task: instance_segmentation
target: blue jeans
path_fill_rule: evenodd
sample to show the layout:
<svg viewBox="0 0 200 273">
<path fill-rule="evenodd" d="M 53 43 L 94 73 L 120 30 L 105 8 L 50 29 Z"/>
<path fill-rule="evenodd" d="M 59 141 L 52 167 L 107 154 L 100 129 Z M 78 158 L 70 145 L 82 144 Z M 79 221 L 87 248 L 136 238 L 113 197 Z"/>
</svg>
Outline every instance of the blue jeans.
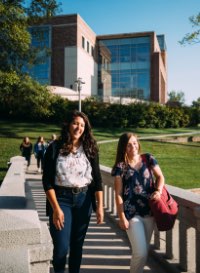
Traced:
<svg viewBox="0 0 200 273">
<path fill-rule="evenodd" d="M 65 218 L 64 228 L 61 230 L 57 230 L 54 225 L 52 220 L 53 212 L 51 207 L 50 210 L 50 231 L 52 238 L 54 246 L 53 255 L 53 265 L 55 272 L 64 272 L 67 256 L 69 253 L 68 263 L 69 273 L 79 273 L 82 257 L 82 249 L 85 237 L 89 223 L 92 211 L 91 198 L 91 193 L 89 189 L 85 192 L 81 192 L 77 194 L 70 192 L 62 192 L 56 193 L 58 202 L 60 206 L 63 211 Z"/>
</svg>

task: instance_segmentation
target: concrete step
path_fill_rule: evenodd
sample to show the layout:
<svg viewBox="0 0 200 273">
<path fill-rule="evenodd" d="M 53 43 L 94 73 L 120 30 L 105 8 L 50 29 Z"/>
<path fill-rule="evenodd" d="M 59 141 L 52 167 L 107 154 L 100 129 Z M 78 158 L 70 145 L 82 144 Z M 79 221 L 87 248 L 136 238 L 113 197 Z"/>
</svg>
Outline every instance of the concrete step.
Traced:
<svg viewBox="0 0 200 273">
<path fill-rule="evenodd" d="M 129 243 L 125 232 L 119 229 L 119 227 L 105 214 L 105 222 L 101 225 L 96 225 L 96 218 L 94 214 L 92 215 L 90 223 L 84 244 L 83 251 L 83 258 L 81 268 L 81 273 L 130 273 L 130 263 L 131 251 Z M 37 173 L 36 163 L 32 164 L 26 174 L 27 182 L 31 190 L 35 208 L 38 212 L 40 220 L 42 221 L 49 222 L 45 212 L 46 210 L 46 197 L 42 187 L 41 174 Z M 148 261 L 144 269 L 144 273 L 167 273 L 152 257 L 149 257 Z M 54 272 L 51 266 L 50 273 Z M 34 163 L 34 158 L 32 162 Z"/>
</svg>

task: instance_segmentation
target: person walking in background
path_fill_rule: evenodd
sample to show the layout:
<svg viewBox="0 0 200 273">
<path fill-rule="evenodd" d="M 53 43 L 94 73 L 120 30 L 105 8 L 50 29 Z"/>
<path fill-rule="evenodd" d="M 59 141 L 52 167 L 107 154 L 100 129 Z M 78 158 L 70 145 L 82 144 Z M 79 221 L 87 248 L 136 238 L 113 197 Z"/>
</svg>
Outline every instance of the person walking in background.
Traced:
<svg viewBox="0 0 200 273">
<path fill-rule="evenodd" d="M 48 141 L 48 145 L 50 145 L 53 141 L 57 139 L 57 135 L 56 134 L 52 134 L 51 139 Z"/>
<path fill-rule="evenodd" d="M 29 137 L 24 137 L 22 143 L 20 145 L 20 149 L 22 156 L 26 159 L 27 163 L 27 170 L 30 165 L 31 160 L 32 148 L 32 143 L 30 141 Z"/>
<path fill-rule="evenodd" d="M 43 136 L 39 136 L 37 141 L 34 145 L 34 152 L 37 162 L 37 168 L 38 172 L 41 172 L 43 169 L 44 154 L 46 150 L 47 146 L 46 142 L 45 141 Z"/>
<path fill-rule="evenodd" d="M 48 147 L 45 154 L 44 161 L 43 178 L 42 178 L 44 190 L 47 197 L 47 214 L 49 215 L 50 231 L 53 241 L 54 246 L 53 255 L 53 265 L 55 273 L 64 273 L 67 256 L 69 253 L 68 264 L 69 273 L 79 273 L 82 257 L 82 248 L 93 208 L 96 213 L 97 220 L 97 224 L 103 223 L 103 203 L 102 180 L 100 172 L 98 150 L 97 144 L 92 134 L 90 123 L 87 116 L 81 112 L 75 111 L 67 116 L 67 120 L 64 125 L 61 132 L 61 137 L 57 140 L 53 141 Z"/>
<path fill-rule="evenodd" d="M 150 154 L 141 154 L 141 147 L 139 142 L 137 136 L 131 133 L 125 133 L 121 135 L 118 144 L 115 163 L 112 169 L 112 176 L 114 176 L 114 180 L 116 197 L 115 199 L 119 218 L 119 224 L 120 228 L 126 231 L 132 247 L 132 255 L 130 267 L 130 273 L 142 273 L 147 260 L 150 241 L 153 231 L 155 223 L 154 217 L 152 216 L 148 202 L 149 198 L 156 199 L 160 197 L 164 183 L 164 177 L 156 159 Z M 156 191 L 153 187 L 153 175 L 156 179 Z"/>
</svg>

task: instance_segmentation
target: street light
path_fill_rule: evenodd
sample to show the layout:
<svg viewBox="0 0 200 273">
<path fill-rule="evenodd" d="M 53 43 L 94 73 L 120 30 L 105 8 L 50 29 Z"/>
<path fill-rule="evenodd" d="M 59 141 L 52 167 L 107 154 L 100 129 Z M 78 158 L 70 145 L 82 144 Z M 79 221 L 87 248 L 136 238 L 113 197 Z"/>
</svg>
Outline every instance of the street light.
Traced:
<svg viewBox="0 0 200 273">
<path fill-rule="evenodd" d="M 81 94 L 82 84 L 84 84 L 86 83 L 82 81 L 82 78 L 78 77 L 76 81 L 74 82 L 77 84 L 77 88 L 79 93 L 79 112 L 81 112 Z"/>
</svg>

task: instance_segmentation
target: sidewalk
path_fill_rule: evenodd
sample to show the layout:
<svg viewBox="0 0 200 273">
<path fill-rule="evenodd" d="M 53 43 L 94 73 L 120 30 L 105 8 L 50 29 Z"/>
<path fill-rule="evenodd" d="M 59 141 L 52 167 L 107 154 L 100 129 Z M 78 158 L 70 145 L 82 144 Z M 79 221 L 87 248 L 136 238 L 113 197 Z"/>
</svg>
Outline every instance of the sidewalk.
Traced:
<svg viewBox="0 0 200 273">
<path fill-rule="evenodd" d="M 165 134 L 161 135 L 154 135 L 146 136 L 142 136 L 137 139 L 141 140 L 152 139 L 157 139 L 169 137 L 173 137 L 182 136 L 193 135 L 200 134 L 200 130 L 196 130 L 194 131 L 182 133 Z M 113 142 L 117 142 L 119 139 L 118 137 L 117 139 L 113 139 L 98 141 L 98 144 L 101 144 Z"/>
<path fill-rule="evenodd" d="M 131 252 L 127 238 L 125 232 L 119 229 L 117 225 L 112 222 L 105 213 L 105 222 L 101 225 L 96 225 L 96 218 L 94 214 L 92 216 L 87 234 L 84 245 L 83 252 L 83 257 L 81 269 L 81 273 L 129 273 L 129 267 Z M 45 214 L 46 204 L 46 197 L 42 187 L 41 174 L 37 172 L 36 162 L 34 158 L 32 158 L 32 163 L 28 170 L 26 174 L 26 180 L 29 186 L 30 186 L 36 209 L 38 212 L 40 220 L 48 223 L 48 219 Z M 144 273 L 166 273 L 163 268 L 161 268 L 159 263 L 157 263 L 154 259 L 150 257 L 144 269 Z M 53 273 L 53 270 L 51 266 L 50 273 Z"/>
</svg>

